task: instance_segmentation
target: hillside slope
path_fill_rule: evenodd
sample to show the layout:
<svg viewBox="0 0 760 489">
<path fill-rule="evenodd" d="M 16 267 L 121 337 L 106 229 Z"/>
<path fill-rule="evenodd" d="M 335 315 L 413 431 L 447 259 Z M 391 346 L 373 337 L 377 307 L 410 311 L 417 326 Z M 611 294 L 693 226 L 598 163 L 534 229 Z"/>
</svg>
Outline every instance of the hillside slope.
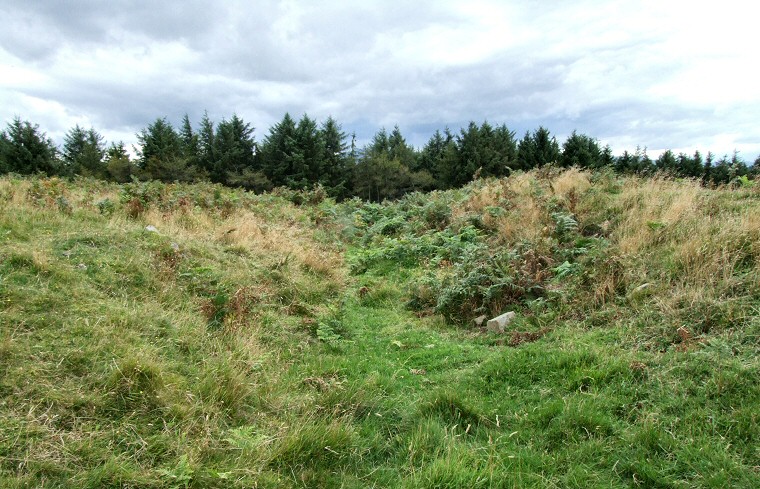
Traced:
<svg viewBox="0 0 760 489">
<path fill-rule="evenodd" d="M 480 180 L 461 190 L 410 195 L 399 201 L 381 205 L 350 201 L 337 205 L 316 191 L 257 196 L 216 186 L 136 183 L 119 186 L 84 180 L 2 178 L 0 190 L 0 487 L 760 487 L 759 305 L 760 301 L 760 194 L 754 188 L 708 190 L 688 181 L 622 178 L 610 174 L 546 169 L 499 180 Z M 474 317 L 510 311 L 518 316 L 503 334 L 473 325 Z"/>
</svg>

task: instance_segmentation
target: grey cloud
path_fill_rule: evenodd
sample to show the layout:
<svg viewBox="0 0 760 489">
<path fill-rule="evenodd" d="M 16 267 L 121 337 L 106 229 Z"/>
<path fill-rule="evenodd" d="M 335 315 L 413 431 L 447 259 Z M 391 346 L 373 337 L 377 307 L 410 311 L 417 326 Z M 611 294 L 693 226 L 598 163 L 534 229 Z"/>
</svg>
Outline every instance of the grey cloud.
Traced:
<svg viewBox="0 0 760 489">
<path fill-rule="evenodd" d="M 17 59 L 8 61 L 50 78 L 50 83 L 0 83 L 2 99 L 18 101 L 8 110 L 23 111 L 23 94 L 62 104 L 70 117 L 59 116 L 49 124 L 64 124 L 84 116 L 100 129 L 136 130 L 161 116 L 177 122 L 186 111 L 195 123 L 206 109 L 215 121 L 236 112 L 257 127 L 258 138 L 287 111 L 297 118 L 305 112 L 320 119 L 332 114 L 348 130 L 368 139 L 375 130 L 399 124 L 411 142 L 421 147 L 436 128 L 457 130 L 471 120 L 505 123 L 519 134 L 543 124 L 561 137 L 575 129 L 614 143 L 669 147 L 695 145 L 721 131 L 736 134 L 735 140 L 750 145 L 760 137 L 754 122 L 758 101 L 717 111 L 707 105 L 697 108 L 650 95 L 649 87 L 681 70 L 687 58 L 663 54 L 663 28 L 610 27 L 609 8 L 596 12 L 600 4 L 586 1 L 582 12 L 561 2 L 538 11 L 518 4 L 492 3 L 497 7 L 509 6 L 504 15 L 511 32 L 468 45 L 484 27 L 482 18 L 467 17 L 447 2 L 169 2 L 17 2 L 0 0 L 0 13 L 10 22 L 0 34 L 0 46 Z M 103 65 L 83 64 L 81 69 L 66 69 L 71 58 L 96 59 L 105 64 L 126 64 L 134 73 Z M 444 51 L 461 43 L 473 49 L 472 58 L 452 62 Z M 435 58 L 428 57 L 427 47 L 445 46 Z"/>
</svg>

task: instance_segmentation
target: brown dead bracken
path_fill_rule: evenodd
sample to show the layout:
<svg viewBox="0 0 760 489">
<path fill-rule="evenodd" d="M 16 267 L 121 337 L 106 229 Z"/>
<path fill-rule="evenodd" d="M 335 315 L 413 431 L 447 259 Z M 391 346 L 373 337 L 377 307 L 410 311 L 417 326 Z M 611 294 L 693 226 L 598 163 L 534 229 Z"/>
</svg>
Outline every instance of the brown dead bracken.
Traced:
<svg viewBox="0 0 760 489">
<path fill-rule="evenodd" d="M 539 330 L 534 332 L 528 332 L 512 331 L 510 339 L 508 344 L 514 347 L 524 343 L 534 342 L 541 338 L 552 330 L 549 328 L 543 328 Z"/>
</svg>

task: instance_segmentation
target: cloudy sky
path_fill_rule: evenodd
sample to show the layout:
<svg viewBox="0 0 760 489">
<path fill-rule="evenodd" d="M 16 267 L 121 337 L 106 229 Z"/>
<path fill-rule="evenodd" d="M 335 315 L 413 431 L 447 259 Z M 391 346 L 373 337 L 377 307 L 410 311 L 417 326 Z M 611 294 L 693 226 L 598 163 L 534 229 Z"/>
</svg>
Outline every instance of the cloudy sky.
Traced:
<svg viewBox="0 0 760 489">
<path fill-rule="evenodd" d="M 611 145 L 616 153 L 642 145 L 653 155 L 666 148 L 687 152 L 711 150 L 721 155 L 737 149 L 750 162 L 760 153 L 760 93 L 757 25 L 760 9 L 755 2 L 724 0 L 720 2 L 682 1 L 359 1 L 58 1 L 0 0 L 0 119 L 4 125 L 16 116 L 36 123 L 58 143 L 74 124 L 97 129 L 110 141 L 135 142 L 135 133 L 160 116 L 176 124 L 186 112 L 195 125 L 205 110 L 217 121 L 236 113 L 254 126 L 257 141 L 288 111 L 297 118 L 304 113 L 320 120 L 331 115 L 363 142 L 380 128 L 398 125 L 409 141 L 420 147 L 437 128 L 458 129 L 471 120 L 505 124 L 519 136 L 544 124 L 561 141 L 575 129 Z"/>
</svg>

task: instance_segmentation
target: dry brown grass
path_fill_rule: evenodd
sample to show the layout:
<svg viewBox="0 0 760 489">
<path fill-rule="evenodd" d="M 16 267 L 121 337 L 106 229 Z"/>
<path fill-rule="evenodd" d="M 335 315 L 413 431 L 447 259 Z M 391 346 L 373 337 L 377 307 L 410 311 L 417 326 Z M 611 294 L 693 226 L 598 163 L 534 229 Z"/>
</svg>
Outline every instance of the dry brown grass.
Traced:
<svg viewBox="0 0 760 489">
<path fill-rule="evenodd" d="M 571 168 L 563 172 L 552 181 L 551 185 L 555 195 L 565 199 L 570 199 L 574 195 L 579 195 L 584 193 L 591 187 L 590 174 L 577 168 Z"/>
<path fill-rule="evenodd" d="M 502 243 L 511 243 L 523 240 L 535 240 L 541 237 L 544 232 L 546 213 L 533 194 L 534 188 L 538 183 L 533 174 L 527 173 L 520 173 L 508 179 L 488 181 L 478 188 L 473 190 L 467 200 L 463 202 L 461 206 L 454 209 L 453 214 L 454 218 L 469 214 L 478 214 L 486 226 L 496 231 L 495 235 L 497 240 Z M 501 212 L 492 212 L 496 209 L 501 209 Z"/>
<path fill-rule="evenodd" d="M 342 256 L 334 250 L 328 249 L 314 240 L 310 230 L 292 220 L 273 222 L 250 210 L 241 209 L 231 212 L 228 217 L 221 219 L 203 211 L 191 212 L 180 210 L 168 213 L 152 209 L 146 212 L 143 217 L 144 223 L 153 225 L 163 234 L 180 241 L 197 240 L 212 241 L 224 246 L 240 248 L 259 258 L 264 264 L 294 263 L 305 272 L 309 272 L 335 279 L 342 279 L 345 272 Z M 301 212 L 293 206 L 291 211 L 294 215 Z"/>
<path fill-rule="evenodd" d="M 619 197 L 621 216 L 613 236 L 623 254 L 637 254 L 658 243 L 674 237 L 697 237 L 694 233 L 701 235 L 705 229 L 704 222 L 705 215 L 703 201 L 704 191 L 695 181 L 677 182 L 661 178 L 651 178 L 647 179 L 627 178 L 622 193 Z"/>
<path fill-rule="evenodd" d="M 652 306 L 664 317 L 673 318 L 675 328 L 696 320 L 709 324 L 726 320 L 708 316 L 717 308 L 725 311 L 716 314 L 733 314 L 733 308 L 725 301 L 760 277 L 760 202 L 749 192 L 745 197 L 730 189 L 705 189 L 695 181 L 676 181 L 664 178 L 646 179 L 630 177 L 623 179 L 622 192 L 611 196 L 608 205 L 615 209 L 616 216 L 611 227 L 609 257 L 597 264 L 594 298 L 600 304 L 647 282 L 656 287 L 657 293 L 643 303 L 642 307 Z M 703 319 L 698 311 L 707 311 Z"/>
</svg>

